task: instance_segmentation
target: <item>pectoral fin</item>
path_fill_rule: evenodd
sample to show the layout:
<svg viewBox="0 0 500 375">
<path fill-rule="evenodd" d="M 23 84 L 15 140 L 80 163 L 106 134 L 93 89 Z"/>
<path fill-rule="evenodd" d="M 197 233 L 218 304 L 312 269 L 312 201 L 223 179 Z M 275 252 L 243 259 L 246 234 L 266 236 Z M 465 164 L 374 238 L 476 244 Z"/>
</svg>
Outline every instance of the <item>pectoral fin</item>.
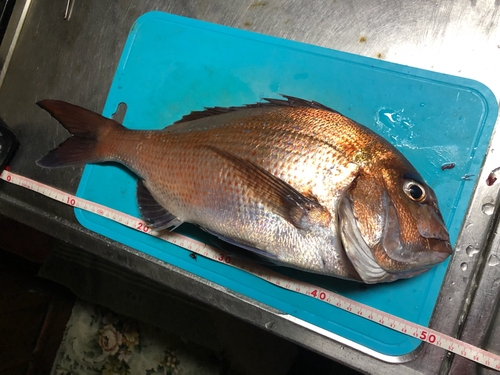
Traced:
<svg viewBox="0 0 500 375">
<path fill-rule="evenodd" d="M 276 214 L 280 215 L 296 227 L 302 229 L 307 230 L 317 225 L 328 227 L 331 221 L 331 213 L 324 207 L 313 197 L 307 197 L 285 182 L 259 166 L 247 160 L 242 159 L 232 154 L 214 147 L 208 146 L 206 147 L 226 160 L 235 170 L 241 179 L 246 183 L 248 188 L 258 197 Z"/>
</svg>

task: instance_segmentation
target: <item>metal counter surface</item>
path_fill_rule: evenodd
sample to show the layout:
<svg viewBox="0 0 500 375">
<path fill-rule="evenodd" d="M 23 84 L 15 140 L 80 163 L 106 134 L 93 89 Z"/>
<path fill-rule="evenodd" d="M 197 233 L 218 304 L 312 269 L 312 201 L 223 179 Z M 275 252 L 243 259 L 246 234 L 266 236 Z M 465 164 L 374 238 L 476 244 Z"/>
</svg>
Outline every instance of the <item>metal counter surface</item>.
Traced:
<svg viewBox="0 0 500 375">
<path fill-rule="evenodd" d="M 500 76 L 497 71 L 500 60 L 500 1 L 468 0 L 434 2 L 430 1 L 392 0 L 384 1 L 282 0 L 226 2 L 222 0 L 196 1 L 123 0 L 118 2 L 109 0 L 72 1 L 68 8 L 66 2 L 18 0 L 0 52 L 0 115 L 19 137 L 21 145 L 11 165 L 13 172 L 75 194 L 83 168 L 66 168 L 48 171 L 36 166 L 35 161 L 66 138 L 67 134 L 34 105 L 39 99 L 54 98 L 79 103 L 96 112 L 102 112 L 110 85 L 131 26 L 138 17 L 149 11 L 156 10 L 370 57 L 477 80 L 485 84 L 500 98 Z M 365 372 L 390 374 L 411 373 L 493 373 L 459 357 L 450 356 L 443 350 L 423 343 L 415 352 L 403 357 L 383 357 L 363 350 L 282 313 L 85 229 L 77 222 L 72 208 L 18 187 L 2 183 L 0 187 L 0 213 L 27 224 L 194 298 L 209 304 L 329 357 Z M 500 284 L 500 241 L 495 222 L 499 182 L 488 187 L 486 180 L 491 171 L 500 166 L 498 133 L 495 129 L 482 173 L 471 181 L 476 187 L 430 325 L 434 329 L 498 353 L 499 318 L 497 313 Z"/>
</svg>

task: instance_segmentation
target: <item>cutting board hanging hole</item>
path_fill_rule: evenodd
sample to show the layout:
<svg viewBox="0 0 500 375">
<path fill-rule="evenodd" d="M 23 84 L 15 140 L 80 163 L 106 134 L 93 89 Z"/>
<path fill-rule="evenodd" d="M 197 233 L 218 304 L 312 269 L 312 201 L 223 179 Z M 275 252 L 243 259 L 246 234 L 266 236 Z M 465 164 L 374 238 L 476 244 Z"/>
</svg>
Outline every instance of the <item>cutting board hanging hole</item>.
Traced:
<svg viewBox="0 0 500 375">
<path fill-rule="evenodd" d="M 123 124 L 124 119 L 127 111 L 127 104 L 123 102 L 122 102 L 118 104 L 116 111 L 112 116 L 112 119 L 117 122 L 121 124 Z"/>
</svg>

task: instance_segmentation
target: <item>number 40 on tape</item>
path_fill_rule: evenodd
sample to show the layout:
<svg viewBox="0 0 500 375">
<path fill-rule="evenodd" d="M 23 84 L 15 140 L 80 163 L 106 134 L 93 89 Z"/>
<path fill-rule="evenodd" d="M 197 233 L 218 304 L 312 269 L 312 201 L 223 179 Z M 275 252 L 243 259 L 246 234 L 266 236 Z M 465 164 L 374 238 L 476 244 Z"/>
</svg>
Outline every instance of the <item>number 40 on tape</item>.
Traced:
<svg viewBox="0 0 500 375">
<path fill-rule="evenodd" d="M 386 313 L 349 299 L 327 290 L 322 289 L 311 284 L 303 283 L 280 275 L 260 266 L 232 258 L 216 249 L 205 244 L 173 232 L 159 233 L 150 229 L 149 224 L 139 219 L 109 208 L 77 197 L 5 170 L 0 174 L 0 178 L 10 183 L 24 187 L 71 206 L 92 212 L 147 234 L 152 235 L 201 255 L 222 263 L 241 269 L 252 274 L 277 286 L 297 292 L 328 303 L 351 313 L 444 349 L 496 370 L 500 371 L 500 356 L 494 354 L 433 330 Z"/>
</svg>

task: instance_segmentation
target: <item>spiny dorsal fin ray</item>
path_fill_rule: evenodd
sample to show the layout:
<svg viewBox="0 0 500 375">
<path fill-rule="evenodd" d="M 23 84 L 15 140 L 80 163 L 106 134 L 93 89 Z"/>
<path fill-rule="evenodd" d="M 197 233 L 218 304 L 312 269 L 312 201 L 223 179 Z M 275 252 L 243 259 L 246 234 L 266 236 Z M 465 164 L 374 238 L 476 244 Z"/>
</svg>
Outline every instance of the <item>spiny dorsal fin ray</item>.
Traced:
<svg viewBox="0 0 500 375">
<path fill-rule="evenodd" d="M 328 227 L 331 220 L 331 215 L 329 211 L 318 203 L 314 197 L 306 197 L 290 185 L 275 176 L 264 169 L 247 160 L 242 159 L 232 154 L 212 146 L 205 146 L 210 150 L 226 160 L 237 172 L 240 177 L 247 183 L 247 187 L 254 192 L 257 197 L 261 198 L 266 205 L 276 214 L 280 215 L 296 227 L 301 229 L 308 230 L 317 225 Z"/>
<path fill-rule="evenodd" d="M 314 101 L 310 101 L 286 95 L 280 95 L 286 99 L 262 98 L 267 102 L 260 102 L 252 104 L 248 104 L 243 106 L 227 107 L 205 107 L 205 110 L 201 111 L 194 111 L 187 115 L 183 116 L 181 120 L 174 122 L 177 124 L 191 121 L 230 112 L 252 108 L 273 107 L 302 107 L 318 109 L 336 113 L 338 112 L 324 105 Z"/>
</svg>

